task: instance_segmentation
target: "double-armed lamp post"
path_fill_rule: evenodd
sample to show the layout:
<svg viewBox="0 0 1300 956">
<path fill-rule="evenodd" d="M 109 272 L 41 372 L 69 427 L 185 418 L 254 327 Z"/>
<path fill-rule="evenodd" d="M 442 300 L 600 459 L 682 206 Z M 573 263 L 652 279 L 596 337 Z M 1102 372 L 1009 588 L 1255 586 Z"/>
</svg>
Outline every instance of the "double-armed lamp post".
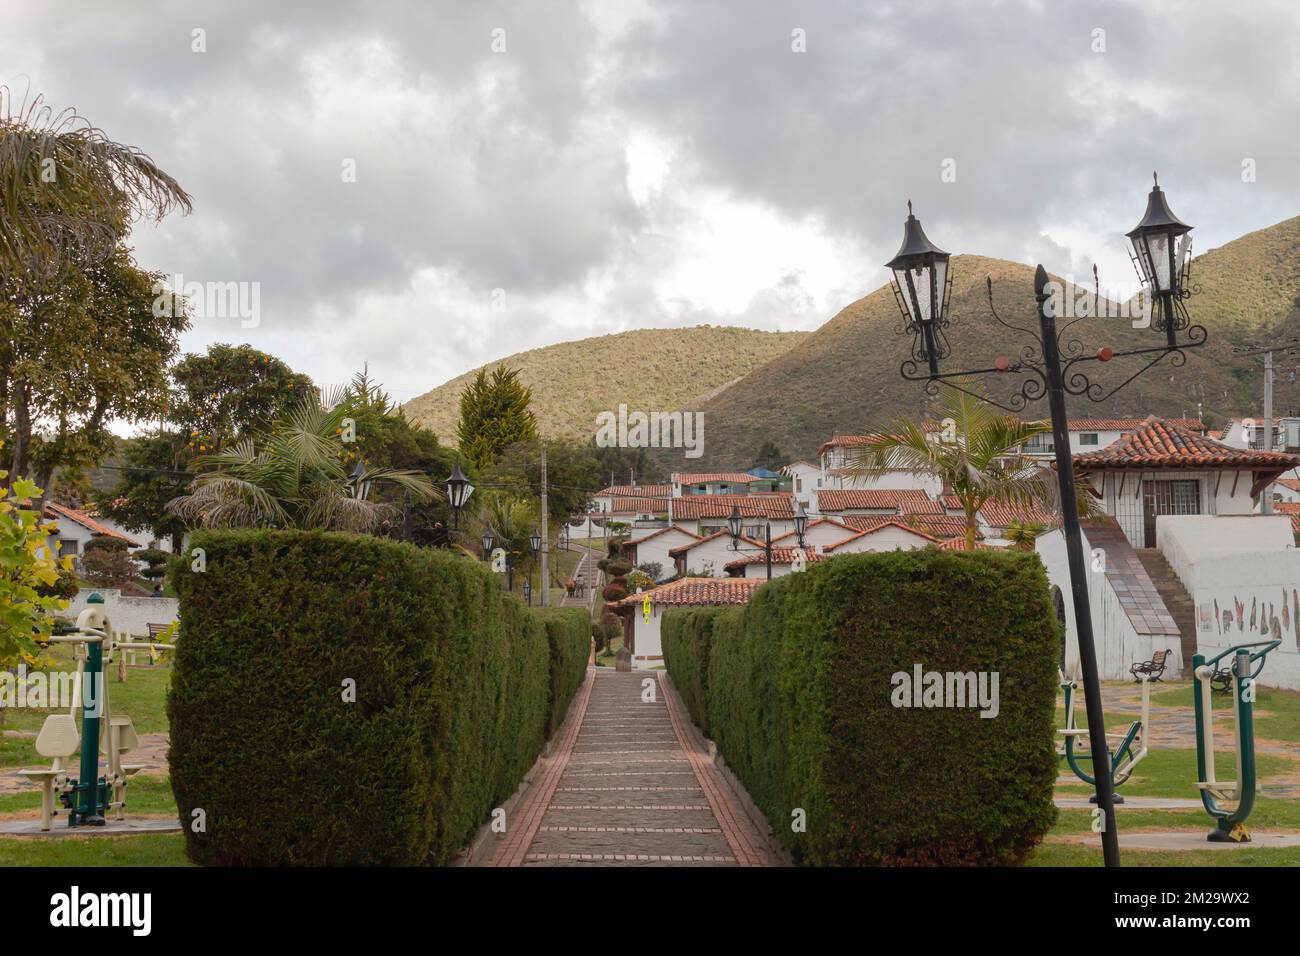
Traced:
<svg viewBox="0 0 1300 956">
<path fill-rule="evenodd" d="M 743 518 L 738 505 L 734 505 L 727 520 L 728 532 L 732 540 L 732 550 L 738 552 L 742 550 L 739 543 L 742 533 Z M 803 547 L 807 520 L 807 516 L 801 502 L 795 499 L 793 521 L 799 548 Z M 766 520 L 763 548 L 766 558 L 766 579 L 771 580 L 772 573 L 771 522 Z"/>
<path fill-rule="evenodd" d="M 925 392 L 934 396 L 941 384 L 964 391 L 961 379 L 991 374 L 1024 376 L 1008 404 L 992 403 L 1015 413 L 1046 396 L 1051 414 L 1063 528 L 1065 537 L 1098 807 L 1104 815 L 1102 842 L 1106 866 L 1120 865 L 1110 755 L 1104 729 L 1104 718 L 1068 429 L 1066 394 L 1102 402 L 1165 357 L 1176 367 L 1186 363 L 1185 349 L 1204 344 L 1208 335 L 1203 327 L 1191 324 L 1184 303 L 1189 294 L 1191 227 L 1174 217 L 1157 180 L 1151 191 L 1143 220 L 1127 235 L 1151 313 L 1151 327 L 1165 337 L 1162 345 L 1118 351 L 1106 346 L 1089 355 L 1077 339 L 1062 343 L 1061 335 L 1077 318 L 1057 329 L 1053 302 L 1062 302 L 1065 294 L 1051 295 L 1046 269 L 1038 264 L 1033 281 L 1040 332 L 1006 323 L 994 309 L 991 277 L 986 282 L 990 310 L 998 323 L 1033 340 L 1021 348 L 1018 359 L 999 358 L 992 367 L 944 372 L 941 364 L 953 354 L 945 332 L 953 322 L 947 311 L 952 281 L 948 255 L 927 238 L 910 207 L 902 247 L 888 265 L 906 333 L 912 336 L 911 355 L 899 367 L 903 379 L 925 383 Z M 1139 356 L 1146 364 L 1111 389 L 1091 381 L 1087 373 L 1090 362 L 1104 363 L 1127 356 Z"/>
</svg>

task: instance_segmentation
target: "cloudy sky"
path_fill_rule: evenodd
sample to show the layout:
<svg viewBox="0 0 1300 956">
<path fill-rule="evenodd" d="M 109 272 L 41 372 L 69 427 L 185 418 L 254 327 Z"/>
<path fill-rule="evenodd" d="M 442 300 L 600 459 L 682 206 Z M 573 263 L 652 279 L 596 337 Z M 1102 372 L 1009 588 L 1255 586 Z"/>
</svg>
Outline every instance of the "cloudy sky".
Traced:
<svg viewBox="0 0 1300 956">
<path fill-rule="evenodd" d="M 138 227 L 133 239 L 141 265 L 195 282 L 257 284 L 261 311 L 255 328 L 235 317 L 203 316 L 184 340 L 188 351 L 215 341 L 250 341 L 324 383 L 344 381 L 363 363 L 403 401 L 481 363 L 530 347 L 633 328 L 726 324 L 777 330 L 810 329 L 884 282 L 911 198 L 932 239 L 947 249 L 1035 262 L 1081 278 L 1098 261 L 1104 285 L 1119 288 L 1133 279 L 1121 235 L 1139 220 L 1155 168 L 1178 216 L 1196 226 L 1197 252 L 1300 213 L 1300 59 L 1300 3 L 1281 2 L 858 2 L 754 0 L 517 0 L 513 2 L 182 0 L 130 2 L 6 0 L 0 78 L 18 95 L 40 92 L 56 107 L 73 106 L 112 138 L 141 147 L 194 195 L 194 214 Z"/>
</svg>

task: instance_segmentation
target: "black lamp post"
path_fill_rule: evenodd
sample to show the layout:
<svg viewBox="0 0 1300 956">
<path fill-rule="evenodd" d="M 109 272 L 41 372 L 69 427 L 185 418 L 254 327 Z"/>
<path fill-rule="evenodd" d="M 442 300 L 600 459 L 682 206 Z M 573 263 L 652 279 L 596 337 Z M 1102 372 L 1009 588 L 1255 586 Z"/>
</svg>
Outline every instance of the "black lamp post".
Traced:
<svg viewBox="0 0 1300 956">
<path fill-rule="evenodd" d="M 453 513 L 453 529 L 457 531 L 460 511 L 468 501 L 475 487 L 466 478 L 462 472 L 457 458 L 454 464 L 452 473 L 446 481 L 447 498 Z"/>
<path fill-rule="evenodd" d="M 927 394 L 936 395 L 940 384 L 966 391 L 955 379 L 991 373 L 1026 375 L 1008 404 L 991 403 L 1017 413 L 1030 402 L 1047 396 L 1050 409 L 1067 553 L 1098 806 L 1104 814 L 1102 841 L 1106 866 L 1120 865 L 1109 749 L 1107 745 L 1088 590 L 1065 405 L 1065 394 L 1103 401 L 1167 356 L 1175 367 L 1186 363 L 1185 349 L 1204 344 L 1208 335 L 1203 327 L 1190 324 L 1183 301 L 1188 295 L 1190 228 L 1171 213 L 1158 184 L 1152 189 L 1143 221 L 1128 235 L 1153 308 L 1153 325 L 1166 336 L 1164 345 L 1118 352 L 1104 346 L 1090 356 L 1076 339 L 1062 345 L 1051 303 L 1046 270 L 1039 264 L 1034 281 L 1040 333 L 1004 322 L 994 309 L 991 277 L 986 282 L 989 306 L 995 320 L 1006 328 L 1031 336 L 1035 343 L 1022 347 L 1018 361 L 1000 357 L 993 367 L 941 373 L 938 363 L 952 354 L 942 331 L 951 323 L 946 311 L 950 278 L 948 256 L 928 241 L 910 208 L 902 248 L 889 265 L 906 332 L 913 335 L 911 357 L 902 362 L 899 373 L 907 380 L 924 382 Z M 1135 355 L 1150 357 L 1142 367 L 1109 391 L 1089 379 L 1086 364 Z M 1187 339 L 1179 341 L 1177 332 L 1187 329 Z"/>
<path fill-rule="evenodd" d="M 531 598 L 533 571 L 540 548 L 541 544 L 541 536 L 536 527 L 530 536 L 530 546 L 534 565 L 530 565 L 528 581 L 525 584 L 525 596 L 529 605 L 531 605 Z"/>
<path fill-rule="evenodd" d="M 739 545 L 742 528 L 742 517 L 738 505 L 733 504 L 733 508 L 727 520 L 728 532 L 732 539 L 732 550 L 738 552 L 742 550 Z M 766 521 L 764 550 L 766 557 L 766 576 L 769 581 L 772 575 L 771 522 Z"/>
<path fill-rule="evenodd" d="M 794 502 L 794 529 L 797 537 L 798 545 L 801 549 L 804 547 L 804 537 L 808 520 L 806 512 L 802 503 L 796 499 Z"/>
<path fill-rule="evenodd" d="M 484 558 L 484 560 L 490 560 L 494 542 L 494 535 L 490 523 L 483 533 L 481 540 Z"/>
</svg>

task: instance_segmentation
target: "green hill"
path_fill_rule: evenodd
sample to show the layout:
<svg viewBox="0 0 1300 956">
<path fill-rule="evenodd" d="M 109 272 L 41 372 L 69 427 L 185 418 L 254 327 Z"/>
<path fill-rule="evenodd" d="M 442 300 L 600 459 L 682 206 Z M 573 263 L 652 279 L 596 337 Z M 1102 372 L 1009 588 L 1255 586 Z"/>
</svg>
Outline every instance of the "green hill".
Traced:
<svg viewBox="0 0 1300 956">
<path fill-rule="evenodd" d="M 851 304 L 800 343 L 703 404 L 706 426 L 704 455 L 691 468 L 747 466 L 764 441 L 773 440 L 786 458 L 809 457 L 833 432 L 852 433 L 887 424 L 901 415 L 923 414 L 927 400 L 921 386 L 901 380 L 898 367 L 910 349 L 891 290 L 886 286 Z M 1192 277 L 1193 296 L 1186 302 L 1193 320 L 1209 330 L 1209 343 L 1190 352 L 1181 369 L 1165 361 L 1101 403 L 1071 398 L 1072 416 L 1140 417 L 1150 413 L 1194 417 L 1201 402 L 1205 420 L 1215 425 L 1234 415 L 1262 415 L 1262 359 L 1233 356 L 1233 345 L 1300 338 L 1300 216 L 1247 235 L 1194 259 Z M 1004 329 L 990 316 L 984 277 L 992 276 L 999 315 L 1014 325 L 1037 330 L 1030 266 L 965 254 L 953 258 L 949 369 L 989 367 L 1000 354 L 1015 358 L 1029 336 Z M 1157 332 L 1133 329 L 1128 318 L 1093 318 L 1080 321 L 1067 335 L 1089 353 L 1106 344 L 1117 350 L 1158 345 Z M 1300 357 L 1278 358 L 1274 406 L 1276 415 L 1300 409 Z M 1141 367 L 1136 358 L 1087 364 L 1092 380 L 1113 387 Z M 995 398 L 1013 389 L 995 381 L 990 390 Z M 1045 413 L 1045 401 L 1027 407 L 1026 414 Z"/>
<path fill-rule="evenodd" d="M 657 411 L 694 410 L 704 400 L 785 352 L 812 332 L 771 332 L 707 325 L 689 328 L 637 330 L 568 342 L 511 355 L 485 367 L 502 363 L 521 369 L 521 380 L 534 390 L 532 406 L 544 435 L 551 437 L 591 438 L 595 431 L 597 414 L 625 403 L 630 410 Z M 447 444 L 455 444 L 460 392 L 479 370 L 474 369 L 405 404 L 407 414 L 436 432 Z"/>
</svg>

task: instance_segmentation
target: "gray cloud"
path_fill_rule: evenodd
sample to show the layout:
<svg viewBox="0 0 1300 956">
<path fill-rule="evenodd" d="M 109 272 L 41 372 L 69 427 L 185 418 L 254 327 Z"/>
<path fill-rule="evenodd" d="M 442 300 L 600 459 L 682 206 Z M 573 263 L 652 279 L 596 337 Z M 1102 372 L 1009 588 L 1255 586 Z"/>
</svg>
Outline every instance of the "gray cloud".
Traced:
<svg viewBox="0 0 1300 956">
<path fill-rule="evenodd" d="M 325 381 L 340 380 L 363 360 L 404 399 L 487 359 L 556 341 L 639 326 L 726 323 L 809 329 L 885 279 L 879 263 L 893 252 L 910 197 L 934 239 L 953 251 L 1030 259 L 1082 274 L 1092 260 L 1130 276 L 1120 234 L 1140 217 L 1151 170 L 1158 167 L 1176 212 L 1197 226 L 1200 251 L 1298 212 L 1296 16 L 1289 4 L 970 3 L 726 2 L 311 3 L 187 2 L 142 6 L 14 0 L 0 48 L 0 79 L 43 92 L 58 106 L 74 105 L 115 138 L 143 147 L 195 194 L 195 215 L 136 231 L 142 264 L 188 278 L 261 282 L 263 325 L 250 331 L 217 319 L 197 325 L 185 344 L 248 339 Z M 644 194 L 628 187 L 638 135 L 672 152 L 666 175 Z M 728 222 L 753 214 L 753 250 Z M 206 30 L 207 53 L 190 52 L 192 29 Z M 1257 162 L 1258 182 L 1242 184 L 1241 161 Z M 356 160 L 357 183 L 340 180 L 343 160 Z M 491 52 L 492 30 L 505 29 L 506 53 Z M 493 289 L 506 290 L 508 311 L 492 311 Z M 945 159 L 956 161 L 956 182 L 940 181 Z M 805 33 L 807 52 L 791 51 L 792 30 Z M 1105 29 L 1106 52 L 1093 52 L 1094 29 Z"/>
</svg>

